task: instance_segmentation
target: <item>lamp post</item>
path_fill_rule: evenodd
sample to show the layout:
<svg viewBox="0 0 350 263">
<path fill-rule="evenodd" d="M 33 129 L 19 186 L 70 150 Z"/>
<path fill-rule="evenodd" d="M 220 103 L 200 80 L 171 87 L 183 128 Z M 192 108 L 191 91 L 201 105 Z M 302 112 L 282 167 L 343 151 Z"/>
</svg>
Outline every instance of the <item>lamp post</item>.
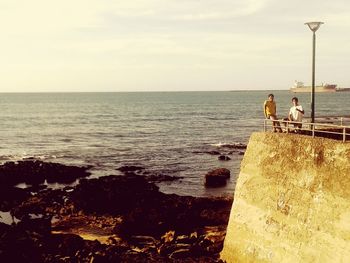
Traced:
<svg viewBox="0 0 350 263">
<path fill-rule="evenodd" d="M 313 33 L 313 47 L 312 66 L 312 83 L 311 102 L 311 123 L 314 123 L 315 119 L 315 58 L 316 38 L 316 32 L 322 24 L 325 24 L 322 22 L 308 22 L 304 24 L 307 25 Z"/>
</svg>

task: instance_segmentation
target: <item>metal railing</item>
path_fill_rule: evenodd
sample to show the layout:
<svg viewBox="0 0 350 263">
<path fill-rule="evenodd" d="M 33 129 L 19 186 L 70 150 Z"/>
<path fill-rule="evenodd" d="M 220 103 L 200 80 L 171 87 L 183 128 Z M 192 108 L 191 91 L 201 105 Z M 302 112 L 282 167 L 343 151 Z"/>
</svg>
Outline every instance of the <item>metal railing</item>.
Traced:
<svg viewBox="0 0 350 263">
<path fill-rule="evenodd" d="M 277 120 L 264 119 L 264 131 L 266 132 L 268 127 L 277 132 L 290 133 L 297 133 L 307 135 L 314 137 L 322 137 L 340 140 L 344 141 L 342 142 L 350 141 L 350 126 L 339 125 L 324 123 L 299 122 L 297 122 L 283 119 Z M 341 119 L 341 124 L 343 124 L 343 119 Z"/>
<path fill-rule="evenodd" d="M 350 116 L 317 116 L 319 117 L 315 118 L 315 123 L 324 123 L 333 124 L 337 124 L 341 126 L 346 126 L 347 124 L 350 125 Z M 304 118 L 304 121 L 310 120 L 308 118 Z"/>
</svg>

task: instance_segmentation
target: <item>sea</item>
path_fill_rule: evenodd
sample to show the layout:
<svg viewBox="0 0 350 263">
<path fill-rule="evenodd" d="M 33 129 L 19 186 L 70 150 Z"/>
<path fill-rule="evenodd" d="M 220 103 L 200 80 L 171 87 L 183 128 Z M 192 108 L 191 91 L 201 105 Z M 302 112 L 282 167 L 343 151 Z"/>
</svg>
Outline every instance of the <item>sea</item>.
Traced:
<svg viewBox="0 0 350 263">
<path fill-rule="evenodd" d="M 150 174 L 178 177 L 178 180 L 158 183 L 160 190 L 166 193 L 197 196 L 220 196 L 233 194 L 244 150 L 236 148 L 237 145 L 247 145 L 251 133 L 263 130 L 263 103 L 269 93 L 274 93 L 277 106 L 277 113 L 280 118 L 286 117 L 291 106 L 291 98 L 297 95 L 306 113 L 306 117 L 310 116 L 310 93 L 293 94 L 286 91 L 229 91 L 207 92 L 143 92 L 117 93 L 0 93 L 0 121 L 1 125 L 0 148 L 0 162 L 34 159 L 73 165 L 91 165 L 91 178 L 109 175 L 123 176 L 118 168 L 127 165 L 141 166 Z M 337 93 L 316 93 L 315 103 L 317 116 L 329 121 L 331 116 L 350 116 L 350 91 Z M 211 170 L 222 167 L 229 169 L 232 175 L 226 186 L 217 188 L 205 188 L 204 183 L 205 174 Z M 221 162 L 215 152 L 228 156 L 231 160 Z"/>
</svg>

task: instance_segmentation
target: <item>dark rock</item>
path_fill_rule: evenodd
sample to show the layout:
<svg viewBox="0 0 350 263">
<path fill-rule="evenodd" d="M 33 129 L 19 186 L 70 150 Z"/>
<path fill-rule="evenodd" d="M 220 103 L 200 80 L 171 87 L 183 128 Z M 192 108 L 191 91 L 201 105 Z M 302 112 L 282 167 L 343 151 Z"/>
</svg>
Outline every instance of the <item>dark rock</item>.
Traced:
<svg viewBox="0 0 350 263">
<path fill-rule="evenodd" d="M 129 240 L 130 243 L 135 245 L 139 247 L 150 246 L 152 246 L 156 244 L 157 242 L 155 238 L 151 236 L 132 236 Z"/>
<path fill-rule="evenodd" d="M 185 177 L 177 176 L 172 176 L 160 174 L 153 174 L 145 177 L 147 181 L 152 182 L 156 182 L 156 183 L 168 181 L 173 181 L 182 179 Z"/>
<path fill-rule="evenodd" d="M 231 158 L 227 156 L 223 155 L 220 155 L 218 158 L 218 160 L 224 161 L 228 161 L 232 159 Z"/>
<path fill-rule="evenodd" d="M 37 218 L 33 219 L 29 218 L 22 218 L 22 219 L 17 225 L 17 227 L 24 230 L 25 231 L 29 231 L 38 233 L 42 235 L 49 235 L 51 232 L 51 219 L 50 217 L 46 217 L 44 218 Z"/>
<path fill-rule="evenodd" d="M 13 207 L 18 205 L 24 201 L 24 200 L 30 196 L 30 194 L 27 190 L 9 186 L 3 185 L 4 186 L 0 186 L 0 210 L 3 211 L 8 211 Z"/>
<path fill-rule="evenodd" d="M 5 233 L 10 229 L 10 225 L 0 222 L 0 236 L 1 236 Z"/>
<path fill-rule="evenodd" d="M 171 244 L 165 243 L 166 244 L 161 244 L 159 248 L 158 249 L 159 254 L 163 256 L 165 256 L 170 255 L 174 250 L 175 252 L 176 246 L 175 244 Z"/>
<path fill-rule="evenodd" d="M 86 170 L 89 168 L 83 167 L 69 166 L 56 163 L 52 163 L 39 161 L 19 161 L 17 162 L 7 162 L 0 166 L 0 186 L 6 186 L 4 185 L 11 186 L 16 185 L 20 183 L 26 183 L 32 185 L 36 185 L 43 184 L 46 179 L 48 183 L 73 183 L 76 179 L 90 175 Z"/>
<path fill-rule="evenodd" d="M 210 151 L 205 152 L 211 155 L 218 155 L 222 154 L 218 151 L 217 151 L 214 150 Z"/>
<path fill-rule="evenodd" d="M 21 197 L 21 201 L 9 203 L 11 208 L 11 214 L 20 219 L 19 223 L 11 225 L 0 224 L 0 262 L 152 262 L 218 262 L 218 252 L 222 247 L 223 240 L 216 229 L 206 230 L 206 226 L 222 226 L 226 227 L 231 209 L 232 199 L 228 198 L 200 198 L 161 193 L 156 185 L 143 176 L 132 175 L 103 177 L 96 179 L 81 179 L 79 185 L 58 190 L 45 189 L 31 195 L 24 189 L 14 192 L 11 196 L 26 194 Z M 66 233 L 76 233 L 82 226 L 91 231 L 100 231 L 104 236 L 107 232 L 118 241 L 102 244 L 97 241 L 87 241 L 76 235 L 70 234 L 52 234 L 52 231 L 66 231 Z M 55 217 L 55 221 L 51 229 L 51 217 Z M 166 232 L 164 239 L 159 238 Z M 31 219 L 31 213 L 36 215 Z"/>
<path fill-rule="evenodd" d="M 234 143 L 232 144 L 224 144 L 220 145 L 221 148 L 236 149 L 246 149 L 247 147 L 247 145 L 240 143 Z"/>
<path fill-rule="evenodd" d="M 153 199 L 144 200 L 138 204 L 138 206 L 130 210 L 124 217 L 124 219 L 120 227 L 120 234 L 129 235 L 137 233 L 145 235 L 159 236 L 170 228 L 180 234 L 185 233 L 191 233 L 196 228 L 212 224 L 217 224 L 220 222 L 227 222 L 229 216 L 231 200 L 204 198 L 196 198 L 187 196 L 167 195 L 160 193 Z M 216 211 L 218 215 L 217 217 L 206 217 L 201 213 L 207 209 L 212 209 Z"/>
<path fill-rule="evenodd" d="M 212 226 L 208 227 L 205 227 L 205 232 L 201 239 L 200 245 L 204 246 L 206 251 L 210 254 L 214 254 L 218 253 L 222 250 L 223 246 L 224 239 L 226 234 L 226 229 L 219 226 Z"/>
<path fill-rule="evenodd" d="M 185 248 L 176 250 L 175 251 L 171 253 L 169 257 L 172 259 L 179 259 L 183 258 L 188 257 L 191 255 L 190 250 L 189 248 Z"/>
<path fill-rule="evenodd" d="M 70 199 L 74 204 L 76 211 L 83 210 L 84 213 L 108 214 L 114 216 L 123 215 L 122 223 L 115 230 L 121 235 L 125 237 L 136 235 L 149 235 L 154 237 L 158 237 L 171 229 L 184 233 L 189 233 L 193 232 L 194 228 L 214 223 L 227 222 L 229 215 L 232 200 L 224 199 L 200 198 L 185 196 L 180 196 L 173 194 L 169 195 L 159 192 L 158 187 L 153 184 L 148 182 L 144 177 L 127 175 L 129 176 L 111 176 L 88 180 L 82 179 L 80 183 L 70 195 Z M 218 216 L 216 218 L 203 216 L 203 211 L 212 209 L 217 212 Z"/>
<path fill-rule="evenodd" d="M 72 234 L 56 234 L 50 236 L 50 239 L 47 244 L 50 251 L 57 254 L 69 256 L 74 256 L 78 251 L 83 249 L 85 244 L 83 239 L 80 236 Z"/>
<path fill-rule="evenodd" d="M 176 238 L 176 243 L 183 243 L 188 244 L 193 243 L 194 239 L 192 239 L 187 235 L 181 235 Z"/>
<path fill-rule="evenodd" d="M 226 182 L 227 180 L 230 176 L 230 170 L 229 170 L 225 168 L 220 168 L 211 171 L 206 174 L 205 179 L 205 185 L 208 187 L 217 187 L 226 185 Z"/>
<path fill-rule="evenodd" d="M 218 155 L 222 154 L 218 151 L 214 150 L 209 150 L 211 151 L 193 151 L 193 153 L 198 154 L 206 154 L 214 155 Z"/>
<path fill-rule="evenodd" d="M 42 262 L 42 252 L 40 248 L 41 243 L 40 240 L 40 236 L 34 235 L 27 231 L 23 231 L 22 229 L 15 226 L 12 226 L 1 230 L 3 230 L 0 236 L 0 262 Z"/>
<path fill-rule="evenodd" d="M 87 180 L 85 179 L 80 180 L 80 183 L 72 194 L 72 200 L 78 208 L 88 212 L 92 212 L 104 214 L 105 213 L 117 215 L 120 214 L 125 213 L 137 206 L 137 203 L 148 198 L 150 200 L 154 199 L 154 195 L 158 195 L 158 187 L 153 184 L 148 183 L 144 177 L 129 175 L 125 176 L 110 176 Z"/>
<path fill-rule="evenodd" d="M 65 192 L 59 189 L 55 190 L 48 189 L 42 191 L 34 196 L 30 196 L 20 204 L 15 207 L 11 210 L 15 217 L 21 219 L 26 217 L 30 214 L 46 214 L 50 211 L 53 213 L 57 213 L 64 205 Z"/>
</svg>

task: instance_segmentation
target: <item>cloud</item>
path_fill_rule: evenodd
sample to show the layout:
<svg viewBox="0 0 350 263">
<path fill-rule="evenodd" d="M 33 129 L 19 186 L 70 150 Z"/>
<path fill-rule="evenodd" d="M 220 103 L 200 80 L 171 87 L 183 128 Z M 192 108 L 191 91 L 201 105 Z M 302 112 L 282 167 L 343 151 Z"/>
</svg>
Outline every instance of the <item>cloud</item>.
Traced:
<svg viewBox="0 0 350 263">
<path fill-rule="evenodd" d="M 271 85 L 277 85 L 270 73 L 282 71 L 278 79 L 289 83 L 289 79 L 295 79 L 309 69 L 311 33 L 303 23 L 313 19 L 322 19 L 325 23 L 318 33 L 318 64 L 326 70 L 326 65 L 332 65 L 333 72 L 344 72 L 342 81 L 346 81 L 346 70 L 350 67 L 346 59 L 350 54 L 347 44 L 350 40 L 350 36 L 346 32 L 350 30 L 350 4 L 343 0 L 336 0 L 329 2 L 295 0 L 290 2 L 274 0 L 140 0 L 127 1 L 93 0 L 56 1 L 50 0 L 1 0 L 0 5 L 1 48 L 0 53 L 0 91 L 6 87 L 30 87 L 41 86 L 54 87 L 78 85 L 80 78 L 82 91 L 87 84 L 91 89 L 99 83 L 111 85 L 116 83 L 131 88 L 141 85 L 152 85 L 152 77 L 162 83 L 174 82 L 175 78 L 172 74 L 179 76 L 186 74 L 186 80 L 190 83 L 201 83 L 201 77 L 208 83 L 223 78 L 222 82 L 229 83 L 234 79 L 243 85 L 252 86 L 257 80 L 250 75 L 261 76 L 265 81 L 271 75 Z"/>
<path fill-rule="evenodd" d="M 271 0 L 238 0 L 234 1 L 224 0 L 204 0 L 200 1 L 192 0 L 166 0 L 168 1 L 155 0 L 139 1 L 122 1 L 116 2 L 109 6 L 110 12 L 116 15 L 126 17 L 148 17 L 152 16 L 158 19 L 183 20 L 201 20 L 224 19 L 241 16 L 254 14 L 269 2 Z"/>
<path fill-rule="evenodd" d="M 27 33 L 38 34 L 44 32 L 49 33 L 58 33 L 70 29 L 85 27 L 103 27 L 108 26 L 109 21 L 105 17 L 128 18 L 150 18 L 158 20 L 207 20 L 228 19 L 228 18 L 253 14 L 262 8 L 267 1 L 249 0 L 238 0 L 234 1 L 222 0 L 218 1 L 208 0 L 199 1 L 151 0 L 116 1 L 100 0 L 76 0 L 72 1 L 64 0 L 59 1 L 47 0 L 2 0 L 0 8 L 0 24 L 3 30 L 9 29 L 14 33 L 22 34 Z"/>
</svg>

